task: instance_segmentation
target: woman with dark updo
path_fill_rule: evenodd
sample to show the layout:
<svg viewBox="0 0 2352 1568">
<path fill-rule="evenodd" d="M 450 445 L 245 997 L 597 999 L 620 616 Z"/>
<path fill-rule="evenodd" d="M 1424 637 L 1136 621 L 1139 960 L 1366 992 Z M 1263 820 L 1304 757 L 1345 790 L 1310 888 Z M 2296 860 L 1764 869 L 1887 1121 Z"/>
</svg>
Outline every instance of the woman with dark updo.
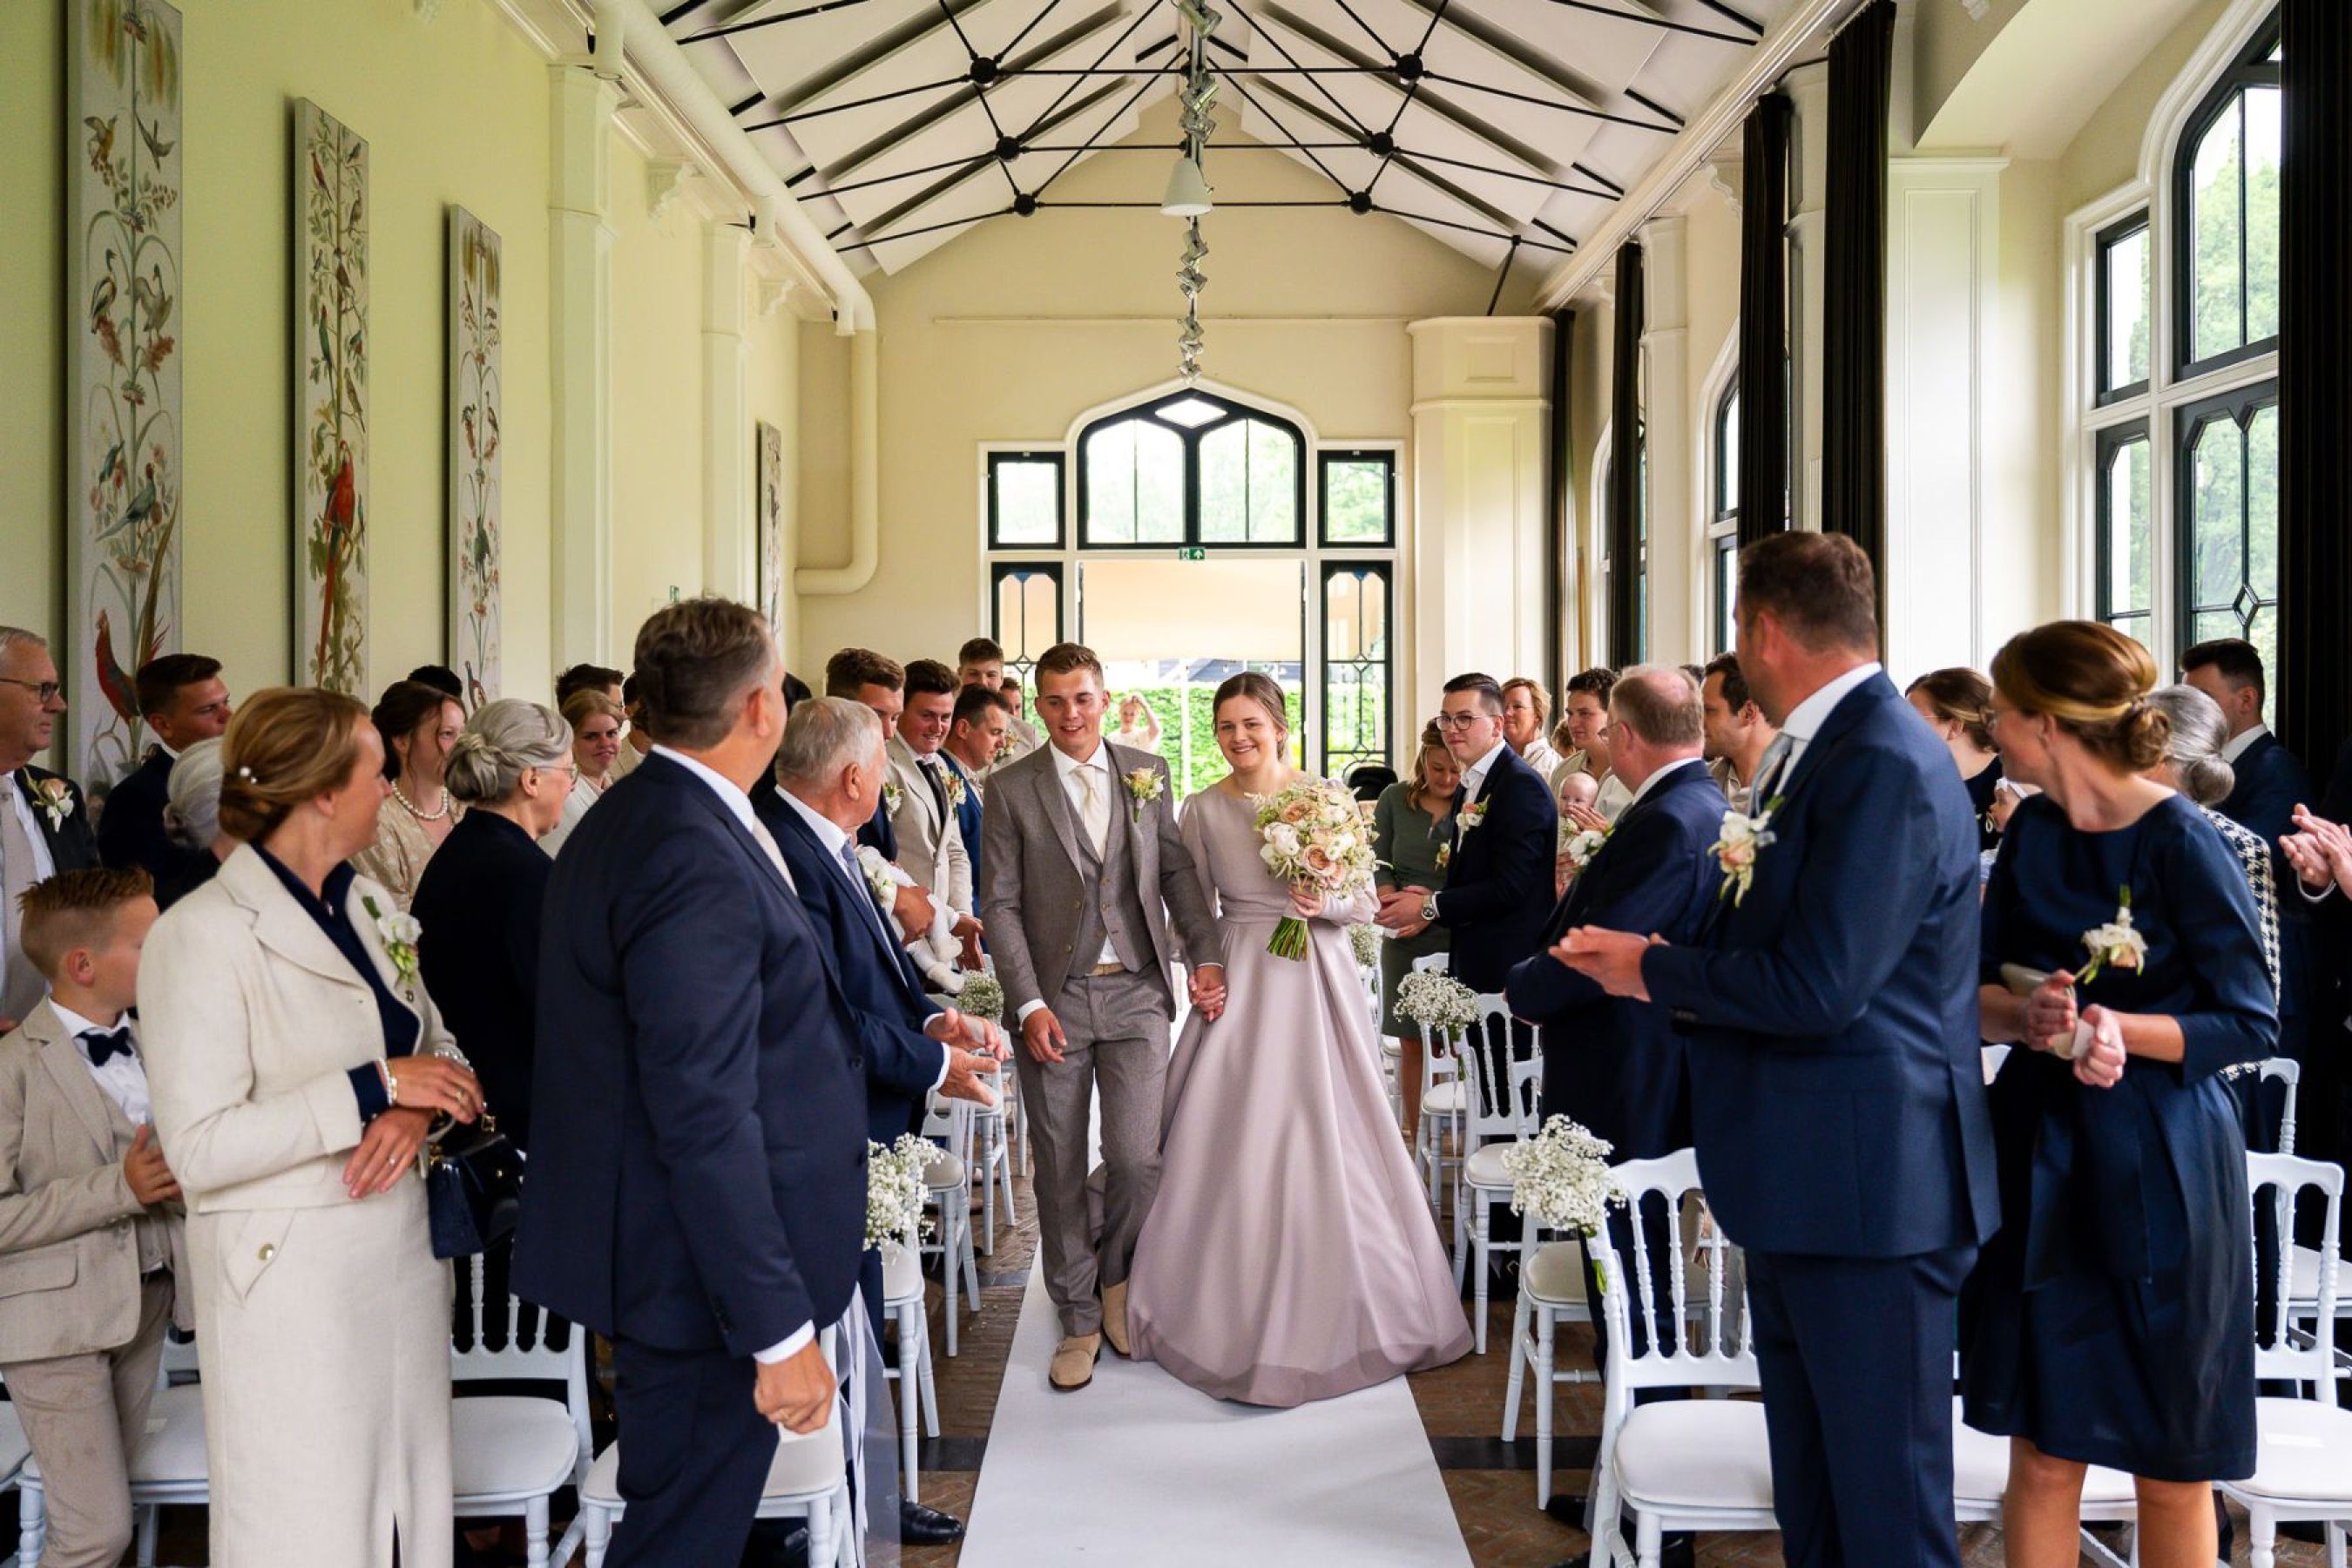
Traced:
<svg viewBox="0 0 2352 1568">
<path fill-rule="evenodd" d="M 1984 1249 L 1959 1303 L 1968 1424 L 2012 1439 L 2003 1532 L 2011 1568 L 2073 1567 L 2084 1468 L 2100 1464 L 2137 1477 L 2139 1560 L 2147 1568 L 2202 1568 L 2218 1555 L 2211 1482 L 2250 1475 L 2256 1449 L 2250 1221 L 2242 1126 L 2222 1070 L 2268 1055 L 2277 1037 L 2275 1008 L 2248 882 L 2222 837 L 2192 802 L 2147 774 L 2166 755 L 2169 720 L 2149 699 L 2157 670 L 2141 645 L 2102 624 L 2068 620 L 2013 637 L 1993 661 L 1992 726 L 2009 776 L 2041 788 L 2011 819 L 1984 896 L 1981 1005 L 1985 1040 L 2017 1043 L 1991 1089 L 2003 1226 Z"/>
</svg>

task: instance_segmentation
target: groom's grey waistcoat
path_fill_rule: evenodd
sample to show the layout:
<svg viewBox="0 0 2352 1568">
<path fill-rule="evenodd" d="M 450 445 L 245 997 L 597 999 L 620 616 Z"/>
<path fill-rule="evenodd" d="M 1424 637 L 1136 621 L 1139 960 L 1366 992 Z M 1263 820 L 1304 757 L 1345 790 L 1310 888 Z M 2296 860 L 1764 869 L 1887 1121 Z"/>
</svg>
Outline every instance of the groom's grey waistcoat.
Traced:
<svg viewBox="0 0 2352 1568">
<path fill-rule="evenodd" d="M 1157 756 L 1106 744 L 1112 795 L 1108 851 L 1097 857 L 1055 766 L 1053 749 L 1045 746 L 991 775 L 988 810 L 983 816 L 982 915 L 1006 996 L 1007 1017 L 1030 1000 L 1055 1003 L 1071 975 L 1084 975 L 1094 967 L 1107 938 L 1127 968 L 1151 974 L 1173 1011 L 1167 967 L 1179 956 L 1167 929 L 1171 915 L 1194 964 L 1219 962 L 1220 943 L 1205 895 L 1175 828 L 1166 763 Z M 1160 777 L 1161 796 L 1139 809 L 1126 787 L 1127 775 L 1147 767 Z"/>
</svg>

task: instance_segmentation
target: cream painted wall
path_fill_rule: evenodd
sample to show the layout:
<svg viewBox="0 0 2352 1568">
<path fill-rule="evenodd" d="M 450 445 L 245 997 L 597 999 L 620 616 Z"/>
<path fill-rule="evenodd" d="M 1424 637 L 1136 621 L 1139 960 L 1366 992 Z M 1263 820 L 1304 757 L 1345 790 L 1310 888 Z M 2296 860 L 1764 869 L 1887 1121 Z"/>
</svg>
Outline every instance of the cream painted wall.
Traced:
<svg viewBox="0 0 2352 1568">
<path fill-rule="evenodd" d="M 1176 369 L 1176 263 L 1182 226 L 1148 210 L 1052 211 L 982 223 L 896 277 L 868 278 L 880 329 L 880 567 L 868 588 L 845 597 L 801 596 L 792 648 L 797 668 L 813 671 L 834 648 L 857 641 L 905 657 L 951 657 L 959 642 L 986 626 L 982 616 L 981 443 L 1061 441 L 1080 412 L 1171 380 Z M 1205 376 L 1222 384 L 1298 408 L 1326 441 L 1410 438 L 1412 355 L 1408 320 L 1484 313 L 1495 277 L 1451 247 L 1386 216 L 1228 207 L 1206 220 Z M 824 329 L 803 330 L 803 563 L 822 568 L 846 560 L 846 350 Z M 1222 129 L 1209 160 L 1221 200 L 1328 199 L 1331 188 L 1313 172 L 1276 153 L 1241 151 Z M 1163 155 L 1109 153 L 1075 169 L 1054 186 L 1046 200 L 1156 200 L 1167 168 Z M 1174 141 L 1172 105 L 1147 115 L 1135 141 Z M 1524 310 L 1538 267 L 1516 268 L 1500 310 Z"/>
<path fill-rule="evenodd" d="M 2158 98 L 2180 73 L 2189 58 L 2226 12 L 2230 0 L 2200 0 L 2194 11 L 2153 45 L 2120 87 L 2093 114 L 2058 159 L 2059 174 L 2054 195 L 2063 215 L 2109 194 L 2137 176 L 2144 134 Z"/>
<path fill-rule="evenodd" d="M 185 647 L 217 654 L 239 694 L 290 675 L 291 525 L 289 520 L 288 103 L 308 96 L 370 142 L 372 192 L 372 677 L 378 689 L 416 664 L 444 658 L 445 206 L 457 202 L 501 234 L 503 244 L 506 690 L 540 698 L 550 689 L 548 62 L 484 0 L 447 0 L 429 22 L 406 0 L 184 0 Z M 0 619 L 61 635 L 64 567 L 59 415 L 62 48 L 61 0 L 16 0 L 0 15 L 0 356 L 11 392 L 0 436 Z M 646 609 L 700 585 L 699 218 L 682 202 L 658 226 L 647 219 L 643 158 L 616 135 L 613 164 L 615 647 L 625 655 Z M 752 412 L 788 420 L 795 399 L 796 324 L 782 313 L 753 325 L 748 377 Z"/>
</svg>

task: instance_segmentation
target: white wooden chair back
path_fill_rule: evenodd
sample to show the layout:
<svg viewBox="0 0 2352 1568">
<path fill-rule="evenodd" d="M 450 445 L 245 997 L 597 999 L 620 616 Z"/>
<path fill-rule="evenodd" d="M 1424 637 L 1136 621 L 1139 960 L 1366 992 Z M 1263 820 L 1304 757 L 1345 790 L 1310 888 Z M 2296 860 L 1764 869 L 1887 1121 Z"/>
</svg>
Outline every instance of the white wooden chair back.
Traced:
<svg viewBox="0 0 2352 1568">
<path fill-rule="evenodd" d="M 2285 1154 L 2247 1153 L 2248 1191 L 2255 1219 L 2257 1301 L 2266 1293 L 2260 1289 L 2262 1215 L 2268 1203 L 2278 1241 L 2269 1264 L 2273 1275 L 2267 1295 L 2279 1305 L 2267 1324 L 2257 1312 L 2255 1375 L 2258 1380 L 2294 1381 L 2331 1389 L 2337 1374 L 2334 1342 L 2341 1213 L 2345 1176 L 2342 1166 Z M 2316 1193 L 2324 1209 L 2323 1235 L 2317 1249 L 2317 1275 L 2314 1294 L 2296 1300 L 2290 1289 L 2295 1247 L 2287 1244 L 2296 1233 L 2296 1219 L 2306 1193 Z"/>
<path fill-rule="evenodd" d="M 1605 1424 L 1612 1426 L 1631 1408 L 1634 1390 L 1661 1386 L 1758 1389 L 1760 1384 L 1743 1269 L 1737 1271 L 1738 1289 L 1729 1289 L 1737 1251 L 1717 1225 L 1702 1227 L 1704 1235 L 1691 1236 L 1685 1222 L 1687 1196 L 1703 1194 L 1694 1150 L 1686 1148 L 1654 1160 L 1628 1161 L 1611 1168 L 1626 1197 L 1633 1256 L 1621 1258 L 1605 1227 L 1585 1244 L 1603 1270 L 1605 1331 L 1610 1338 Z M 1668 1256 L 1659 1280 L 1642 1215 L 1663 1206 Z M 1632 1315 L 1638 1311 L 1654 1329 L 1663 1313 L 1674 1337 L 1663 1346 L 1647 1331 L 1638 1354 L 1632 1340 Z M 1704 1276 L 1704 1298 L 1694 1300 L 1695 1283 L 1684 1260 L 1696 1251 L 1695 1269 Z M 1658 1300 L 1662 1282 L 1667 1300 Z"/>
<path fill-rule="evenodd" d="M 2295 1152 L 2300 1072 L 2300 1063 L 2293 1058 L 2270 1057 L 2255 1064 L 2258 1080 L 2254 1090 L 2258 1102 L 2266 1097 L 2268 1083 L 2278 1082 L 2284 1086 L 2282 1110 L 2277 1139 L 2279 1153 L 2291 1155 Z"/>
<path fill-rule="evenodd" d="M 496 1306 L 486 1306 L 484 1257 L 477 1253 L 460 1265 L 469 1271 L 471 1296 L 471 1345 L 466 1349 L 452 1343 L 450 1371 L 452 1384 L 486 1381 L 560 1383 L 564 1388 L 563 1404 L 577 1436 L 574 1480 L 583 1478 L 593 1456 L 587 1375 L 586 1331 L 539 1309 L 526 1320 L 522 1300 L 509 1294 Z M 485 1342 L 485 1328 L 495 1317 L 503 1317 L 503 1343 L 494 1349 Z M 551 1344 L 552 1325 L 560 1325 L 561 1347 Z"/>
<path fill-rule="evenodd" d="M 1473 1089 L 1465 1099 L 1467 1116 L 1464 1147 L 1474 1151 L 1489 1143 L 1532 1138 L 1538 1131 L 1542 1064 L 1539 1033 L 1527 1050 L 1515 1052 L 1507 1002 L 1499 994 L 1485 994 L 1476 997 L 1481 1017 L 1460 1040 L 1461 1056 L 1467 1060 Z M 1499 1084 L 1495 1081 L 1496 1058 L 1499 1056 L 1507 1063 L 1507 1078 Z"/>
<path fill-rule="evenodd" d="M 976 1106 L 971 1101 L 949 1099 L 934 1092 L 928 1097 L 920 1131 L 923 1137 L 940 1141 L 963 1169 L 969 1167 L 971 1137 Z"/>
<path fill-rule="evenodd" d="M 1461 1065 L 1456 1050 L 1458 1041 L 1454 1035 L 1417 1022 L 1413 1025 L 1423 1043 L 1421 1089 L 1424 1101 L 1433 1088 L 1461 1078 Z M 1441 952 L 1412 960 L 1411 971 L 1445 973 L 1450 955 Z"/>
</svg>

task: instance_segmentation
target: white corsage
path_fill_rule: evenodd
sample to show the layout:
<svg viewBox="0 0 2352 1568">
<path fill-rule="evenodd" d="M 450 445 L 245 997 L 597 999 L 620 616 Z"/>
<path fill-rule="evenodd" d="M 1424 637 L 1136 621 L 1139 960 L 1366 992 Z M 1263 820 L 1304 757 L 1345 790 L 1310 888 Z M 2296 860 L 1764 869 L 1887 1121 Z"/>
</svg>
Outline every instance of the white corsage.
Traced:
<svg viewBox="0 0 2352 1568">
<path fill-rule="evenodd" d="M 1440 844 L 1435 858 L 1435 866 L 1441 872 L 1448 869 L 1453 855 L 1454 845 L 1449 841 Z"/>
<path fill-rule="evenodd" d="M 1133 821 L 1139 824 L 1145 806 L 1162 798 L 1165 793 L 1164 780 L 1157 770 L 1148 767 L 1132 770 L 1124 776 L 1124 785 L 1130 797 Z"/>
<path fill-rule="evenodd" d="M 2139 971 L 2144 968 L 2148 952 L 2147 940 L 2133 924 L 2130 888 L 2126 885 L 2119 889 L 2119 905 L 2115 920 L 2084 932 L 2082 940 L 2092 959 L 2076 975 L 2077 984 L 2087 984 L 2105 967 Z"/>
<path fill-rule="evenodd" d="M 903 790 L 896 781 L 887 779 L 883 782 L 881 792 L 886 811 L 894 816 L 898 810 L 903 798 Z"/>
<path fill-rule="evenodd" d="M 967 786 L 964 778 L 959 771 L 951 767 L 942 769 L 945 796 L 950 812 L 959 811 L 966 799 Z"/>
<path fill-rule="evenodd" d="M 898 880 L 893 866 L 877 849 L 869 846 L 860 846 L 857 851 L 858 863 L 870 894 L 879 909 L 887 918 L 895 910 Z"/>
<path fill-rule="evenodd" d="M 373 921 L 386 954 L 404 989 L 413 987 L 419 974 L 419 956 L 416 943 L 421 936 L 421 923 L 411 914 L 400 911 L 383 912 L 373 895 L 362 899 L 363 907 Z"/>
<path fill-rule="evenodd" d="M 63 778 L 46 778 L 34 782 L 35 802 L 47 816 L 49 827 L 53 833 L 60 829 L 65 820 L 75 809 L 75 802 L 69 784 Z"/>
<path fill-rule="evenodd" d="M 1736 907 L 1741 903 L 1752 881 L 1754 870 L 1762 850 L 1777 840 L 1768 825 L 1783 800 L 1775 796 L 1761 813 L 1750 816 L 1735 807 L 1726 809 L 1718 837 L 1708 851 L 1724 874 L 1717 898 L 1729 897 Z"/>
<path fill-rule="evenodd" d="M 1466 804 L 1457 812 L 1456 817 L 1460 831 L 1465 834 L 1481 825 L 1485 819 L 1487 810 L 1487 802 L 1482 801 Z"/>
<path fill-rule="evenodd" d="M 1571 821 L 1564 819 L 1560 824 L 1559 854 L 1569 861 L 1573 869 L 1580 872 L 1587 867 L 1608 839 L 1610 829 L 1578 829 Z"/>
</svg>

